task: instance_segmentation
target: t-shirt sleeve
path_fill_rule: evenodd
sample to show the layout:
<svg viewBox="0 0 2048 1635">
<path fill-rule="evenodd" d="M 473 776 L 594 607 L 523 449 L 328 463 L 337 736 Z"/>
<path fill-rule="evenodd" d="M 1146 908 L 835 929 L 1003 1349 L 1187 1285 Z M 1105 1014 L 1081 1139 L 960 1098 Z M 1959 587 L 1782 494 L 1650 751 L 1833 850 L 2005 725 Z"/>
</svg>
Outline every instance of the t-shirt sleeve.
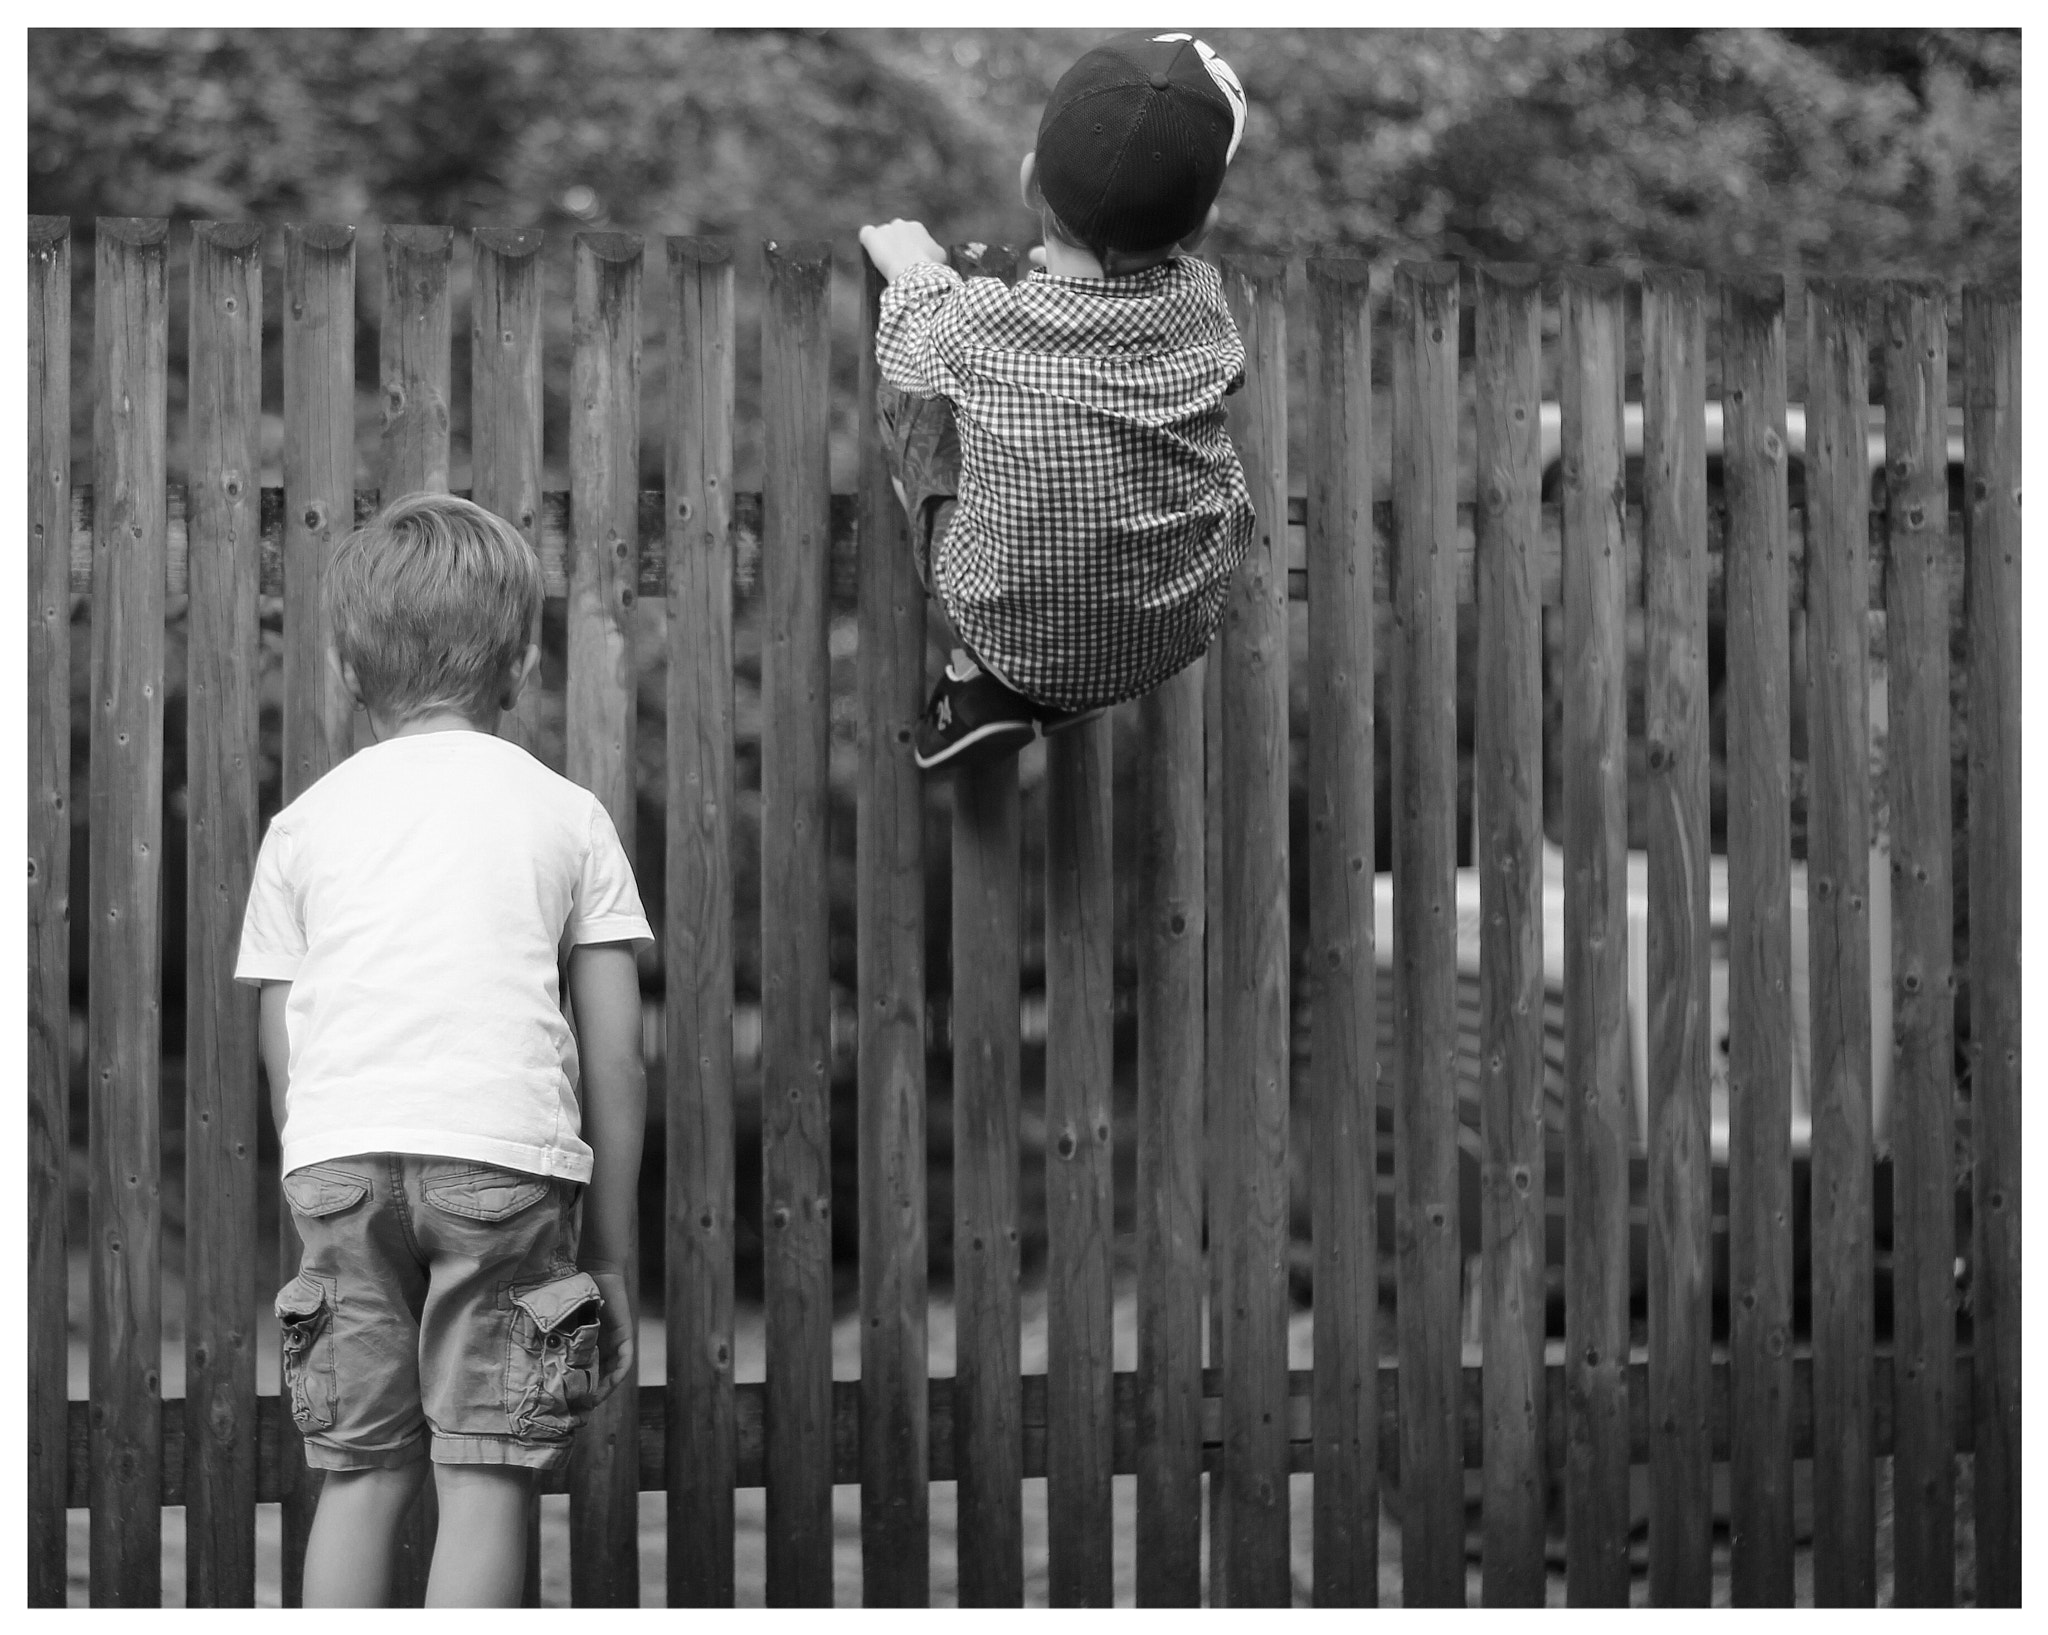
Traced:
<svg viewBox="0 0 2048 1635">
<path fill-rule="evenodd" d="M 625 941 L 652 945 L 653 935 L 643 909 L 632 870 L 611 818 L 601 803 L 594 798 L 590 802 L 589 842 L 575 893 L 565 940 L 569 945 Z"/>
<path fill-rule="evenodd" d="M 240 936 L 234 977 L 238 982 L 293 981 L 306 951 L 306 938 L 298 898 L 289 880 L 290 836 L 274 822 L 267 829 L 257 857 Z"/>
</svg>

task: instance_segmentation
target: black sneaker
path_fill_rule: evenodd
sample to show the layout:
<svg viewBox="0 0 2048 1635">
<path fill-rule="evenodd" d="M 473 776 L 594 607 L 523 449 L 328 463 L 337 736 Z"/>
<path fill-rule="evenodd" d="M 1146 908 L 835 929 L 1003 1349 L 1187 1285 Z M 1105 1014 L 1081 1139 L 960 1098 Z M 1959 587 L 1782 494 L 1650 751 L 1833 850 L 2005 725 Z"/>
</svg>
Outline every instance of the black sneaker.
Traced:
<svg viewBox="0 0 2048 1635">
<path fill-rule="evenodd" d="M 913 733 L 914 762 L 923 770 L 985 765 L 1015 753 L 1035 736 L 1037 728 L 1031 703 L 958 653 L 942 675 Z"/>
</svg>

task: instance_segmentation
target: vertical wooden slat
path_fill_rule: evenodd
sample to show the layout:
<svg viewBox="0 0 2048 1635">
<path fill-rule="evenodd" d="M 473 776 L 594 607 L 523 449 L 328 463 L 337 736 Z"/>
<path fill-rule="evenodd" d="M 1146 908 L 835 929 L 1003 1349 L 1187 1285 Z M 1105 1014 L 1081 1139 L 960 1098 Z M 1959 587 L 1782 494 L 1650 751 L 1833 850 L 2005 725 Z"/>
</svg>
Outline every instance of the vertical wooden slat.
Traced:
<svg viewBox="0 0 2048 1635">
<path fill-rule="evenodd" d="M 538 549 L 542 455 L 542 364 L 539 262 L 543 233 L 531 230 L 480 228 L 474 233 L 471 352 L 471 415 L 472 493 L 475 502 L 509 522 Z M 541 757 L 542 675 L 535 673 L 514 709 L 501 718 L 498 734 Z M 622 538 L 637 543 L 635 512 L 628 509 Z M 585 395 L 572 383 L 572 423 Z M 624 455 L 629 469 L 637 466 L 637 443 Z M 572 578 L 579 559 L 571 550 Z M 564 741 L 577 742 L 573 727 Z"/>
<path fill-rule="evenodd" d="M 1138 701 L 1136 910 L 1137 1132 L 1135 1217 L 1138 1267 L 1136 1518 L 1136 1599 L 1139 1606 L 1200 1605 L 1202 1280 L 1201 1227 L 1205 927 L 1202 704 L 1207 658 L 1158 687 Z"/>
<path fill-rule="evenodd" d="M 1540 543 L 1540 274 L 1534 266 L 1502 264 L 1478 269 L 1475 341 L 1476 475 L 1475 530 L 1476 660 L 1474 721 L 1477 858 L 1481 899 L 1481 1191 L 1484 1468 L 1483 1597 L 1486 1606 L 1542 1606 L 1545 1592 L 1545 1136 L 1543 1088 L 1542 703 L 1538 550 Z"/>
<path fill-rule="evenodd" d="M 1954 575 L 1947 528 L 1947 301 L 1941 283 L 1895 283 L 1886 291 L 1884 375 L 1889 569 L 1886 577 L 1890 729 L 1894 1027 L 1893 1091 L 1894 1461 L 1894 1603 L 1903 1606 L 1949 1606 L 1954 1600 L 1955 1097 L 1951 762 L 1948 646 L 1950 589 Z"/>
<path fill-rule="evenodd" d="M 157 1606 L 161 1601 L 159 997 L 163 747 L 167 221 L 153 218 L 99 218 L 96 228 L 93 580 L 91 680 L 89 1091 L 90 1100 L 91 1396 L 90 1594 L 94 1606 Z"/>
<path fill-rule="evenodd" d="M 1628 1147 L 1630 1120 L 1625 958 L 1625 710 L 1622 383 L 1623 280 L 1606 270 L 1573 268 L 1562 276 L 1562 530 L 1565 645 L 1563 740 L 1565 887 L 1566 1472 L 1567 1592 L 1572 1605 L 1628 1604 Z"/>
<path fill-rule="evenodd" d="M 430 226 L 386 226 L 383 231 L 383 307 L 380 334 L 380 397 L 382 429 L 378 475 L 384 504 L 413 492 L 447 492 L 449 467 L 450 269 L 453 229 Z M 422 1605 L 438 1519 L 436 1488 L 427 1481 L 398 1531 L 391 1595 L 395 1606 Z"/>
<path fill-rule="evenodd" d="M 1223 268 L 1225 290 L 1246 350 L 1246 386 L 1231 402 L 1231 426 L 1258 519 L 1254 536 L 1225 603 L 1222 634 L 1222 824 L 1223 1056 L 1216 1085 L 1227 1130 L 1220 1208 L 1233 1217 L 1224 1266 L 1222 1316 L 1224 1524 L 1220 1536 L 1230 1605 L 1287 1606 L 1291 1599 L 1287 1418 L 1288 1103 L 1290 1067 L 1288 841 L 1287 471 L 1285 262 L 1276 255 L 1228 257 Z"/>
<path fill-rule="evenodd" d="M 1048 1233 L 1047 1494 L 1049 1594 L 1053 1606 L 1109 1607 L 1113 1590 L 1112 1423 L 1112 1037 L 1111 720 L 1104 715 L 1047 742 L 1046 895 L 1046 983 L 1047 987 L 1045 1204 Z"/>
<path fill-rule="evenodd" d="M 325 569 L 335 547 L 354 525 L 355 431 L 355 252 L 352 226 L 291 224 L 286 227 L 282 317 L 284 384 L 284 590 L 282 676 L 282 801 L 295 799 L 350 750 L 353 702 L 326 657 L 328 635 L 321 602 Z M 281 1494 L 281 1587 L 284 1606 L 299 1605 L 304 1550 L 320 1479 L 306 1466 L 299 1430 L 289 1414 L 278 1416 L 278 1483 Z M 301 1248 L 288 1209 L 279 1209 L 279 1282 L 295 1277 Z"/>
<path fill-rule="evenodd" d="M 953 1265 L 956 1347 L 953 1434 L 958 1503 L 959 1600 L 962 1607 L 1019 1606 L 1022 1600 L 1022 1419 L 1020 1371 L 1018 1164 L 1019 1158 L 1020 818 L 1016 762 L 1013 758 L 956 773 L 952 780 Z"/>
<path fill-rule="evenodd" d="M 571 529 L 566 640 L 566 774 L 602 800 L 629 858 L 635 855 L 636 757 L 636 673 L 631 641 L 638 573 L 641 239 L 621 233 L 576 234 L 574 245 L 570 427 Z M 575 1606 L 638 1606 L 638 1380 L 629 1376 L 593 1414 L 576 1439 L 570 1496 L 571 1598 Z M 538 307 L 531 262 L 495 249 L 496 268 L 478 267 L 477 357 L 523 331 L 515 295 L 532 299 L 532 435 L 531 500 L 537 520 L 539 435 Z M 480 493 L 485 469 L 482 414 L 473 423 Z M 636 1245 L 629 1259 L 627 1279 L 637 1292 L 640 1263 Z M 496 290 L 496 324 L 486 320 L 486 282 Z M 493 457 L 492 467 L 518 469 L 518 461 Z M 505 275 L 522 264 L 527 272 L 516 284 Z M 478 257 L 484 261 L 486 234 L 478 233 Z"/>
<path fill-rule="evenodd" d="M 727 246 L 702 239 L 667 239 L 668 430 L 665 455 L 667 576 L 665 1008 L 667 1222 L 664 1301 L 667 1330 L 667 1598 L 670 1606 L 732 1606 L 737 1438 L 733 1384 L 734 1109 L 731 831 L 733 794 L 732 492 L 734 383 L 734 269 Z"/>
<path fill-rule="evenodd" d="M 384 503 L 416 491 L 446 492 L 449 484 L 449 277 L 453 230 L 448 226 L 391 226 L 383 228 L 383 316 L 380 334 L 380 385 L 381 431 L 379 478 Z"/>
<path fill-rule="evenodd" d="M 956 1359 L 953 1432 L 958 1499 L 959 1600 L 962 1607 L 1020 1606 L 1023 1592 L 1022 1519 L 1022 1406 L 1018 1288 L 1021 1260 L 1019 1189 L 1021 907 L 1021 810 L 1015 757 L 956 773 L 953 778 L 952 925 L 954 1280 Z M 1015 277 L 1015 255 L 1008 248 L 952 247 L 950 263 L 965 276 Z"/>
<path fill-rule="evenodd" d="M 1857 280 L 1814 279 L 1808 283 L 1806 488 L 1808 501 L 1807 646 L 1809 778 L 1808 891 L 1811 1025 L 1815 1595 L 1818 1606 L 1871 1606 L 1875 1595 L 1875 1529 L 1871 1423 L 1873 1347 L 1873 1194 L 1869 965 L 1868 532 L 1866 288 Z"/>
<path fill-rule="evenodd" d="M 1704 279 L 1696 272 L 1662 268 L 1645 271 L 1642 286 L 1644 439 L 1643 500 L 1648 877 L 1647 938 L 1650 1594 L 1653 1606 L 1710 1604 L 1712 1551 L 1710 1134 L 1709 875 Z"/>
<path fill-rule="evenodd" d="M 923 783 L 907 744 L 924 699 L 925 594 L 916 576 L 904 514 L 892 491 L 873 410 L 877 377 L 873 345 L 883 279 L 865 258 L 857 414 L 859 430 L 859 772 L 856 848 L 861 1345 L 861 1515 L 864 1605 L 925 1606 L 930 1598 Z"/>
<path fill-rule="evenodd" d="M 283 800 L 294 799 L 348 752 L 352 702 L 326 659 L 327 634 L 321 608 L 321 585 L 332 550 L 354 525 L 355 445 L 355 258 L 352 226 L 288 224 L 284 230 L 283 333 L 284 397 L 284 461 Z"/>
<path fill-rule="evenodd" d="M 69 1157 L 69 907 L 71 800 L 70 617 L 70 218 L 31 215 L 28 236 L 27 436 L 28 644 L 28 955 L 27 1183 L 29 1328 L 27 1601 L 31 1607 L 62 1607 L 66 1600 L 67 1356 L 67 1176 Z"/>
<path fill-rule="evenodd" d="M 1319 253 L 1308 260 L 1310 457 L 1307 530 L 1308 604 L 1310 892 L 1314 1005 L 1309 1098 L 1311 1215 L 1314 1252 L 1314 1599 L 1317 1606 L 1372 1606 L 1378 1595 L 1376 1157 L 1376 1033 L 1374 936 L 1373 575 L 1370 261 Z"/>
<path fill-rule="evenodd" d="M 1967 611 L 1969 665 L 1968 822 L 1971 1113 L 1973 1145 L 1974 1511 L 1979 1605 L 2019 1606 L 2022 1582 L 2021 1403 L 2021 1180 L 2021 665 L 2020 648 L 2021 318 L 2016 291 L 1968 289 L 1964 293 Z"/>
<path fill-rule="evenodd" d="M 1400 1369 L 1403 1606 L 1463 1605 L 1465 1591 L 1461 1405 L 1454 908 L 1456 765 L 1455 618 L 1458 288 L 1455 264 L 1401 262 L 1395 273 L 1393 333 L 1394 923 L 1394 1010 L 1397 1034 L 1395 1211 Z"/>
<path fill-rule="evenodd" d="M 1208 907 L 1203 955 L 1204 1025 L 1201 1191 L 1205 1261 L 1202 1291 L 1207 1305 L 1202 1335 L 1208 1367 L 1221 1364 L 1225 1266 L 1234 1223 L 1223 1203 L 1230 1136 L 1223 1119 L 1219 1087 L 1224 1061 L 1223 938 L 1219 929 L 1223 888 L 1222 795 L 1224 776 L 1222 740 L 1223 661 L 1220 642 L 1213 643 L 1202 683 L 1204 900 Z M 1230 1555 L 1219 1543 L 1228 1522 L 1229 1496 L 1224 1482 L 1205 1478 L 1208 1537 L 1207 1595 L 1210 1606 L 1230 1605 L 1226 1574 Z"/>
<path fill-rule="evenodd" d="M 832 1599 L 831 1422 L 830 1061 L 826 861 L 828 690 L 827 620 L 830 244 L 819 241 L 767 245 L 763 351 L 764 472 L 762 561 L 763 651 L 762 843 L 763 1185 L 767 1342 L 767 1595 L 770 1605 L 830 1605 Z"/>
<path fill-rule="evenodd" d="M 257 1068 L 254 991 L 233 981 L 233 964 L 257 841 L 255 757 L 257 733 L 259 424 L 261 411 L 262 229 L 254 224 L 197 223 L 193 227 L 189 362 L 190 472 L 187 800 L 186 1257 L 186 1598 L 188 1606 L 253 1606 L 255 1587 L 255 1299 L 249 1250 L 256 1237 Z"/>
<path fill-rule="evenodd" d="M 1721 300 L 1726 534 L 1729 1115 L 1729 1265 L 1731 1598 L 1736 1606 L 1787 1606 L 1793 1598 L 1791 1103 L 1789 859 L 1790 855 L 1790 700 L 1784 291 L 1776 276 L 1725 281 Z"/>
</svg>

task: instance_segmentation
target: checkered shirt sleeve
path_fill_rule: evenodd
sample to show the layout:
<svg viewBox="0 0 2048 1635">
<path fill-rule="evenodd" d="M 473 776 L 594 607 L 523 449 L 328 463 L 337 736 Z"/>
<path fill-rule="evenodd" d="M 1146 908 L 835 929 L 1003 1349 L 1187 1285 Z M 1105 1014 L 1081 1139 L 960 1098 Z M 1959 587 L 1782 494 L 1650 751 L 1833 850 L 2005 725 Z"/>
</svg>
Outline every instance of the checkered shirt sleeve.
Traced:
<svg viewBox="0 0 2048 1635">
<path fill-rule="evenodd" d="M 1006 682 L 1042 704 L 1071 711 L 1116 702 L 1147 692 L 1202 654 L 1217 627 L 1230 581 L 1255 527 L 1249 492 L 1225 426 L 1224 397 L 1243 383 L 1244 351 L 1213 266 L 1180 256 L 1128 277 L 1095 281 L 1036 274 L 1013 287 L 923 262 L 898 277 L 883 294 L 876 356 L 883 375 L 903 390 L 951 400 L 958 420 L 962 466 L 958 509 L 933 559 L 934 589 L 961 636 Z"/>
</svg>

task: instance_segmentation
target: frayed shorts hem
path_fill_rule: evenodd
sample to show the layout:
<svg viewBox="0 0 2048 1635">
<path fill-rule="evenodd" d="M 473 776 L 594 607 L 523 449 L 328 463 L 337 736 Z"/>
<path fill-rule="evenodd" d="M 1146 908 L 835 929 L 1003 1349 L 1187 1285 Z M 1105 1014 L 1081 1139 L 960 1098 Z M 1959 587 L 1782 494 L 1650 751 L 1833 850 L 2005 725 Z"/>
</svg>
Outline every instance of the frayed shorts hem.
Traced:
<svg viewBox="0 0 2048 1635">
<path fill-rule="evenodd" d="M 308 1437 L 303 1444 L 308 1467 L 318 1470 L 348 1472 L 375 1469 L 397 1468 L 424 1460 L 428 1453 L 426 1435 L 422 1432 L 390 1447 L 340 1447 L 320 1442 Z"/>
<path fill-rule="evenodd" d="M 434 1463 L 448 1465 L 508 1465 L 543 1471 L 559 1469 L 568 1462 L 572 1448 L 571 1440 L 535 1442 L 488 1436 L 437 1435 L 432 1438 L 431 1457 Z"/>
</svg>

